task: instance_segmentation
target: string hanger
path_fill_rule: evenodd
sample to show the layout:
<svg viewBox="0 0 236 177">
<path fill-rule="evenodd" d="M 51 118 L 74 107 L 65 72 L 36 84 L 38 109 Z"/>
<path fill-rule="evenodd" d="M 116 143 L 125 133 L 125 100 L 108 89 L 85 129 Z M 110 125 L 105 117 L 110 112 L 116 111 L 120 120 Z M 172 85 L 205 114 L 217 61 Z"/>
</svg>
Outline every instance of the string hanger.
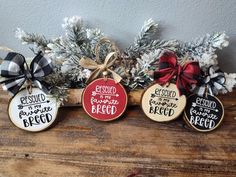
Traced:
<svg viewBox="0 0 236 177">
<path fill-rule="evenodd" d="M 79 62 L 80 65 L 84 68 L 94 70 L 91 74 L 89 78 L 87 79 L 87 83 L 89 83 L 93 80 L 97 78 L 102 74 L 103 74 L 104 79 L 106 79 L 109 72 L 110 73 L 111 73 L 113 78 L 117 84 L 118 83 L 122 80 L 122 77 L 112 70 L 111 66 L 113 65 L 115 61 L 119 58 L 120 54 L 118 47 L 116 46 L 114 42 L 112 42 L 107 38 L 103 38 L 96 44 L 95 51 L 96 59 L 94 60 L 90 58 L 86 57 L 81 58 Z M 105 43 L 107 43 L 111 45 L 112 52 L 109 52 L 106 56 L 103 63 L 100 57 L 101 45 Z"/>
</svg>

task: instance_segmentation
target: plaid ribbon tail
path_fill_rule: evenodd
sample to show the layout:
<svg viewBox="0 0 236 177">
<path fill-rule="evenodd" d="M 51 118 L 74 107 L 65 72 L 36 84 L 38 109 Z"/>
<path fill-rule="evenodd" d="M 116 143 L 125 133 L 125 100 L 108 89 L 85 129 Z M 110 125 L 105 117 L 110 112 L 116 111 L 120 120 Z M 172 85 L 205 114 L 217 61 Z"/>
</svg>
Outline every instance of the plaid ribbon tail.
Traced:
<svg viewBox="0 0 236 177">
<path fill-rule="evenodd" d="M 51 65 L 51 60 L 43 55 L 44 54 L 40 53 L 33 59 L 32 63 L 31 61 L 30 69 L 32 73 L 33 79 L 32 79 L 35 86 L 41 89 L 46 93 L 48 93 L 51 88 L 51 87 L 47 82 L 43 81 L 43 77 L 44 77 L 52 73 L 53 72 L 52 63 Z"/>
<path fill-rule="evenodd" d="M 35 86 L 42 90 L 46 93 L 49 93 L 49 89 L 50 91 L 52 87 L 51 85 L 44 81 L 34 80 L 33 82 Z"/>
<path fill-rule="evenodd" d="M 219 91 L 225 88 L 224 84 L 225 82 L 225 78 L 224 73 L 220 70 L 218 66 L 210 66 L 208 70 L 207 77 L 201 79 L 198 85 L 195 86 L 194 92 L 200 96 L 204 96 L 207 93 L 211 95 L 216 95 L 220 92 Z"/>
<path fill-rule="evenodd" d="M 3 90 L 8 91 L 13 95 L 15 95 L 20 89 L 24 83 L 26 79 L 23 76 L 22 78 L 14 79 L 16 78 L 6 80 L 1 82 Z"/>
</svg>

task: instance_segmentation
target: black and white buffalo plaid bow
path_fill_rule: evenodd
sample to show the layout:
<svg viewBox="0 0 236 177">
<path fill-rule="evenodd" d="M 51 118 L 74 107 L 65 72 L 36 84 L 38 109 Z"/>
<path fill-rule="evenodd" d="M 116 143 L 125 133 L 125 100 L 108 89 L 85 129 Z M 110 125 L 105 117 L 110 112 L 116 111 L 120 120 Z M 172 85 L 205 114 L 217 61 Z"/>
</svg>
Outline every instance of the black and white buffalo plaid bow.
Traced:
<svg viewBox="0 0 236 177">
<path fill-rule="evenodd" d="M 48 89 L 48 85 L 46 82 L 42 81 L 42 77 L 49 75 L 52 71 L 51 60 L 48 58 L 44 57 L 42 53 L 38 53 L 32 61 L 29 68 L 27 64 L 24 56 L 18 53 L 12 52 L 10 52 L 3 61 L 0 67 L 1 67 L 0 74 L 1 76 L 6 78 L 5 80 L 1 82 L 3 89 L 8 91 L 12 93 L 12 94 L 16 94 L 22 86 L 26 81 L 31 81 L 36 86 L 41 89 L 46 90 Z"/>
<path fill-rule="evenodd" d="M 218 66 L 210 66 L 208 69 L 207 74 L 204 76 L 202 76 L 202 79 L 200 79 L 196 87 L 195 88 L 195 93 L 196 93 L 201 96 L 205 96 L 204 95 L 206 92 L 210 94 L 211 95 L 217 95 L 221 89 L 225 88 L 224 84 L 226 79 L 224 73 L 220 70 Z"/>
</svg>

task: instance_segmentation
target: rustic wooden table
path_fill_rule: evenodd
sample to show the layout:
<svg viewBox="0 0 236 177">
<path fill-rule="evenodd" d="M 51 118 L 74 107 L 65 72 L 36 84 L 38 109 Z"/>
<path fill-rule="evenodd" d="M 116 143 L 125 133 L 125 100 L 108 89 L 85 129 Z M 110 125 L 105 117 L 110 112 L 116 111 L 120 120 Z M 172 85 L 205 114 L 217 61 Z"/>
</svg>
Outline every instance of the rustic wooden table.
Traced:
<svg viewBox="0 0 236 177">
<path fill-rule="evenodd" d="M 186 126 L 181 118 L 175 121 L 168 123 L 156 123 L 145 117 L 139 107 L 129 107 L 122 119 L 111 122 L 99 122 L 92 119 L 87 116 L 81 107 L 72 107 L 60 108 L 58 119 L 58 123 L 53 127 L 46 131 L 38 133 L 28 133 L 17 128 L 8 120 L 7 111 L 8 97 L 6 92 L 0 92 L 0 177 L 16 177 L 20 176 L 25 177 L 72 177 L 76 176 L 80 177 L 95 176 L 115 177 L 152 176 L 189 176 L 217 176 L 221 177 L 236 176 L 236 92 L 219 97 L 223 102 L 225 109 L 225 118 L 222 125 L 218 129 L 211 133 L 205 134 L 192 131 Z"/>
</svg>

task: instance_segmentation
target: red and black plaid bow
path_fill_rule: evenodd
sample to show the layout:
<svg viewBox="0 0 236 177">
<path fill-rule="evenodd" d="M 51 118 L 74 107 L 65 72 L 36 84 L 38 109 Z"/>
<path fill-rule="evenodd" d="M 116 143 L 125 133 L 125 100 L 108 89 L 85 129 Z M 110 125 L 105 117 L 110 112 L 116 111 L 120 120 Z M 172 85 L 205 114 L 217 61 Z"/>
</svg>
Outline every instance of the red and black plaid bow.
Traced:
<svg viewBox="0 0 236 177">
<path fill-rule="evenodd" d="M 159 70 L 154 72 L 154 80 L 158 83 L 162 85 L 168 83 L 172 78 L 176 77 L 176 84 L 179 90 L 180 94 L 180 95 L 189 93 L 191 88 L 192 84 L 196 84 L 201 72 L 198 62 L 192 61 L 188 62 L 182 66 L 177 64 L 177 57 L 174 53 L 170 52 L 166 52 L 160 57 L 159 64 Z"/>
</svg>

